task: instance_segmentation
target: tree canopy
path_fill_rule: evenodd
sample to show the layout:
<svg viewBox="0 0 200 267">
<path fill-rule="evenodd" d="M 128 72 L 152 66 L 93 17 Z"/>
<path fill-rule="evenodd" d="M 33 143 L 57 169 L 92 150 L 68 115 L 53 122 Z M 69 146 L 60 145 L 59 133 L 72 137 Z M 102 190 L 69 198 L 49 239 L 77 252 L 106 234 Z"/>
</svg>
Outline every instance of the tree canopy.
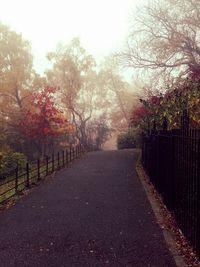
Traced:
<svg viewBox="0 0 200 267">
<path fill-rule="evenodd" d="M 6 107 L 12 108 L 9 105 L 15 104 L 14 105 L 21 109 L 22 105 L 24 91 L 26 90 L 30 83 L 32 71 L 32 57 L 30 49 L 30 45 L 28 41 L 23 39 L 21 35 L 13 31 L 7 26 L 0 23 L 0 94 L 2 102 L 6 100 L 6 105 L 2 105 L 1 107 Z M 0 111 L 3 112 L 3 110 Z"/>
<path fill-rule="evenodd" d="M 167 82 L 167 84 L 173 84 L 181 79 L 186 77 L 191 68 L 194 69 L 199 68 L 200 64 L 200 2 L 197 0 L 155 0 L 150 2 L 138 11 L 132 22 L 132 26 L 128 40 L 126 50 L 122 52 L 123 63 L 127 66 L 142 70 L 148 70 L 148 74 L 153 75 L 154 82 L 160 80 Z"/>
<path fill-rule="evenodd" d="M 33 68 L 33 60 L 30 43 L 22 37 L 22 35 L 12 30 L 4 24 L 0 24 L 0 138 L 1 150 L 7 153 L 6 150 L 21 152 L 31 159 L 70 145 L 70 144 L 81 143 L 87 147 L 91 144 L 100 149 L 102 145 L 109 136 L 111 128 L 123 130 L 129 126 L 129 119 L 133 96 L 130 85 L 125 81 L 121 75 L 117 65 L 113 60 L 112 56 L 101 65 L 97 66 L 93 56 L 85 50 L 80 41 L 79 38 L 75 38 L 70 42 L 66 44 L 59 44 L 55 50 L 46 54 L 52 66 L 42 75 L 38 74 Z M 6 144 L 5 148 L 2 144 Z"/>
</svg>

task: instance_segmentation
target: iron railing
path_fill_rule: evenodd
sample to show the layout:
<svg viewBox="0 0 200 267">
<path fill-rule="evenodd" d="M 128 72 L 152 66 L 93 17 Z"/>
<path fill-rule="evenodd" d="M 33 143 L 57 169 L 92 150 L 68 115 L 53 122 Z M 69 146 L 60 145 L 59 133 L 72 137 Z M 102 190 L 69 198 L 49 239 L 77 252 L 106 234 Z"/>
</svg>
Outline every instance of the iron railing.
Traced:
<svg viewBox="0 0 200 267">
<path fill-rule="evenodd" d="M 84 151 L 83 145 L 78 145 L 76 146 L 72 146 L 68 149 L 60 151 L 62 152 L 53 153 L 51 156 L 47 156 L 41 160 L 40 158 L 33 162 L 27 162 L 23 169 L 18 167 L 18 166 L 14 169 L 10 170 L 8 174 L 2 175 L 2 179 L 0 179 L 0 203 L 1 203 L 9 199 L 15 195 L 23 191 L 24 189 L 29 187 L 39 181 L 46 176 L 52 173 L 57 170 L 66 166 L 72 161 L 80 156 Z"/>
<path fill-rule="evenodd" d="M 142 163 L 147 173 L 155 187 L 162 197 L 164 202 L 168 208 L 174 215 L 179 226 L 185 236 L 200 257 L 200 129 L 190 129 L 189 126 L 188 119 L 182 119 L 182 125 L 181 129 L 171 130 L 155 130 L 143 137 L 142 152 Z"/>
</svg>

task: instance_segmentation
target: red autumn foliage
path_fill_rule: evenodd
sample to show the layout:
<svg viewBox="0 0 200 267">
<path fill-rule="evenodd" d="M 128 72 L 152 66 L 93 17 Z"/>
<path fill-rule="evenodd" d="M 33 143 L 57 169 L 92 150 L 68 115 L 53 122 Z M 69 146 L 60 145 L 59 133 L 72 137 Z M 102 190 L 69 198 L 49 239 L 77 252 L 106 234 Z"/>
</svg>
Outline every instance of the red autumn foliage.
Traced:
<svg viewBox="0 0 200 267">
<path fill-rule="evenodd" d="M 148 101 L 150 104 L 155 105 L 159 105 L 160 103 L 161 98 L 158 96 L 151 96 Z"/>
<path fill-rule="evenodd" d="M 54 136 L 60 133 L 56 130 L 67 122 L 63 117 L 62 113 L 56 106 L 54 100 L 54 94 L 57 92 L 55 87 L 46 86 L 42 91 L 32 93 L 30 100 L 30 104 L 29 108 L 25 110 L 23 114 L 23 118 L 21 121 L 21 127 L 24 134 L 30 137 L 42 138 L 48 136 Z"/>
<path fill-rule="evenodd" d="M 149 111 L 145 106 L 140 106 L 134 110 L 132 114 L 131 119 L 132 122 L 141 120 L 146 117 Z"/>
</svg>

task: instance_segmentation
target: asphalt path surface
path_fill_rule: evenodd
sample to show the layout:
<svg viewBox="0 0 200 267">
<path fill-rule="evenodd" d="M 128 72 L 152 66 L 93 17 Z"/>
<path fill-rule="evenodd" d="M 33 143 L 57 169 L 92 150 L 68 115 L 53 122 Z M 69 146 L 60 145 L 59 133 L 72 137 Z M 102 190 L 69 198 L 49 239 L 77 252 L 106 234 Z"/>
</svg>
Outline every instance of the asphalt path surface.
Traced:
<svg viewBox="0 0 200 267">
<path fill-rule="evenodd" d="M 157 267 L 175 267 L 175 264 L 164 240 L 162 232 L 157 223 L 150 205 L 135 170 L 135 165 L 138 154 L 137 150 L 126 150 L 122 151 L 112 151 L 92 152 L 75 161 L 68 167 L 56 173 L 55 177 L 35 188 L 26 196 L 22 198 L 11 208 L 0 213 L 0 267 L 38 267 L 52 267 L 78 267 L 144 267 L 148 266 Z"/>
</svg>

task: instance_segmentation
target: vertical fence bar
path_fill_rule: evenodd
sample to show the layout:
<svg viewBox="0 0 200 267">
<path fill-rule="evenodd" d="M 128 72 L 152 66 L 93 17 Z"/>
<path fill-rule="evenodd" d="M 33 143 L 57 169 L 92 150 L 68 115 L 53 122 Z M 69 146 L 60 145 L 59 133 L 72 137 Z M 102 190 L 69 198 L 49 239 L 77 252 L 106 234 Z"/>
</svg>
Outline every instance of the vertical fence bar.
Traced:
<svg viewBox="0 0 200 267">
<path fill-rule="evenodd" d="M 65 154 L 66 152 L 66 164 L 68 164 L 68 150 L 67 148 Z"/>
<path fill-rule="evenodd" d="M 195 186 L 196 188 L 195 180 L 193 179 L 191 167 L 190 162 L 190 158 L 191 138 L 189 129 L 188 128 L 187 143 L 187 174 L 186 172 L 187 178 L 187 195 L 188 193 L 187 205 L 188 215 L 186 219 L 186 224 L 188 235 L 191 236 L 192 243 L 195 244 L 195 231 L 192 231 L 192 224 L 196 225 L 193 219 L 194 212 L 193 205 L 193 192 L 195 195 Z"/>
<path fill-rule="evenodd" d="M 52 172 L 54 172 L 54 153 L 52 153 Z"/>
<path fill-rule="evenodd" d="M 200 150 L 199 152 L 200 144 L 198 138 L 196 135 L 196 130 L 192 130 L 191 133 L 191 143 L 190 147 L 191 153 L 190 162 L 191 162 L 190 166 L 191 170 L 188 183 L 189 185 L 189 199 L 190 215 L 189 213 L 190 219 L 189 224 L 188 226 L 191 232 L 192 236 L 192 238 L 191 243 L 194 244 L 194 247 L 196 251 L 198 250 L 198 246 L 200 246 L 200 242 L 198 245 L 198 236 L 200 233 L 198 230 L 198 196 L 199 198 L 198 191 L 198 178 L 199 180 L 198 173 L 199 164 L 198 161 L 200 160 L 199 155 L 200 157 Z M 195 147 L 197 147 L 197 153 L 195 153 Z"/>
<path fill-rule="evenodd" d="M 26 165 L 26 169 L 27 181 L 26 186 L 29 187 L 30 186 L 29 173 L 29 164 L 27 161 Z"/>
<path fill-rule="evenodd" d="M 46 158 L 46 175 L 48 175 L 48 164 L 49 166 L 48 162 L 49 164 L 49 159 L 47 155 Z"/>
<path fill-rule="evenodd" d="M 189 150 L 189 157 L 188 155 L 189 161 L 189 173 L 188 177 L 189 191 L 189 200 L 190 216 L 191 220 L 190 218 L 189 226 L 189 228 L 191 224 L 192 226 L 192 220 L 196 226 L 196 221 L 193 216 L 196 216 L 196 207 L 193 200 L 193 185 L 191 185 L 190 180 L 192 181 L 192 184 L 195 183 L 195 175 L 194 168 L 195 170 L 193 163 L 195 162 L 194 159 L 195 159 L 193 151 L 194 140 L 193 137 L 193 130 L 190 129 L 189 132 L 190 145 Z M 193 241 L 196 242 L 196 241 L 197 240 Z M 194 190 L 195 192 L 195 189 Z M 195 197 L 194 198 L 195 200 Z"/>
<path fill-rule="evenodd" d="M 63 151 L 62 149 L 62 164 L 64 167 L 65 163 L 64 150 Z"/>
<path fill-rule="evenodd" d="M 175 205 L 175 193 L 176 195 L 175 186 L 175 179 L 176 181 L 175 172 L 175 138 L 172 130 L 171 135 L 170 149 L 171 157 L 170 166 L 171 178 L 170 176 L 171 182 L 171 186 L 170 203 L 170 208 L 173 212 L 174 211 Z"/>
<path fill-rule="evenodd" d="M 15 193 L 19 192 L 18 191 L 18 179 L 19 173 L 19 169 L 18 164 L 15 171 Z"/>
<path fill-rule="evenodd" d="M 81 145 L 81 149 L 82 155 L 84 152 L 84 147 L 82 143 Z"/>
<path fill-rule="evenodd" d="M 41 180 L 40 173 L 40 159 L 38 159 L 37 162 L 37 177 L 38 181 Z"/>
<path fill-rule="evenodd" d="M 59 169 L 60 165 L 60 153 L 58 151 L 57 156 L 57 169 Z"/>
<path fill-rule="evenodd" d="M 197 175 L 196 179 L 197 183 L 197 189 L 196 187 L 197 192 L 196 197 L 197 195 L 196 200 L 197 201 L 196 210 L 197 211 L 196 214 L 197 215 L 196 222 L 196 233 L 195 231 L 196 237 L 196 250 L 199 256 L 200 256 L 200 138 L 198 135 L 197 157 Z"/>
<path fill-rule="evenodd" d="M 72 148 L 70 144 L 70 163 L 72 160 Z"/>
</svg>

